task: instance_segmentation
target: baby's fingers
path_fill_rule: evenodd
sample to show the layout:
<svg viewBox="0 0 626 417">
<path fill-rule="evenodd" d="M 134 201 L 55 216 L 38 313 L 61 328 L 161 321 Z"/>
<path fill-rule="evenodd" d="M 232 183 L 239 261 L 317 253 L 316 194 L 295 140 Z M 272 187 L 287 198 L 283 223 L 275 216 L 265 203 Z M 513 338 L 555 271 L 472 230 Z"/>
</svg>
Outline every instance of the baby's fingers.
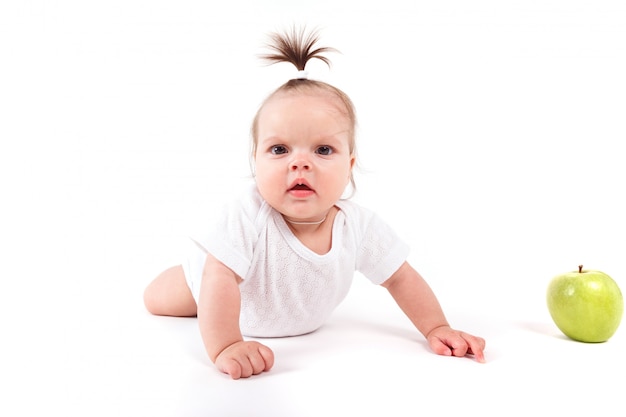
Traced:
<svg viewBox="0 0 626 417">
<path fill-rule="evenodd" d="M 248 378 L 248 377 L 262 373 L 271 369 L 274 363 L 274 356 L 272 351 L 267 347 L 257 342 L 237 342 L 224 350 L 218 357 L 216 361 L 217 368 L 222 372 L 230 375 L 232 379 Z"/>
<path fill-rule="evenodd" d="M 442 342 L 439 338 L 433 337 L 428 340 L 432 351 L 437 354 L 439 355 L 446 356 L 452 356 L 453 353 L 451 349 L 446 343 Z"/>
<path fill-rule="evenodd" d="M 231 376 L 231 378 L 235 380 L 241 378 L 243 375 L 243 371 L 241 366 L 239 362 L 232 358 L 228 358 L 217 363 L 218 369 L 222 372 Z"/>
<path fill-rule="evenodd" d="M 273 367 L 274 363 L 274 355 L 271 349 L 263 345 L 259 345 L 259 353 L 263 359 L 264 363 L 264 367 L 262 371 L 268 371 Z"/>
<path fill-rule="evenodd" d="M 473 354 L 477 362 L 485 363 L 484 351 L 486 343 L 484 339 L 466 334 L 462 334 L 468 345 L 468 353 Z"/>
<path fill-rule="evenodd" d="M 258 345 L 258 349 L 254 349 L 254 350 L 250 352 L 247 358 L 249 360 L 250 366 L 251 374 L 256 375 L 261 373 L 265 371 L 269 371 L 273 365 L 274 358 L 271 350 L 265 346 L 261 345 Z"/>
<path fill-rule="evenodd" d="M 463 357 L 469 354 L 474 355 L 476 361 L 481 363 L 485 362 L 484 353 L 485 342 L 484 339 L 462 332 L 456 331 L 449 329 L 441 329 L 437 335 L 433 334 L 428 337 L 429 344 L 434 353 L 445 356 L 450 356 Z"/>
</svg>

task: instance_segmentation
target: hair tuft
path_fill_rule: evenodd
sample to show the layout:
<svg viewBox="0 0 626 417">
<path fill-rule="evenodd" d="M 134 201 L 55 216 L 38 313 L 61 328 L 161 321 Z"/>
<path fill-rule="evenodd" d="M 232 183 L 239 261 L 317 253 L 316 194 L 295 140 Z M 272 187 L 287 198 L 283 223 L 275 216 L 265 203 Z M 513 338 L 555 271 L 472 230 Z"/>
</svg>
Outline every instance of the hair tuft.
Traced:
<svg viewBox="0 0 626 417">
<path fill-rule="evenodd" d="M 298 29 L 294 26 L 290 31 L 286 31 L 281 33 L 276 32 L 270 35 L 270 41 L 266 46 L 272 51 L 259 57 L 270 64 L 285 62 L 291 63 L 300 71 L 304 71 L 307 63 L 312 59 L 319 59 L 330 67 L 330 60 L 324 54 L 330 52 L 337 52 L 336 49 L 329 47 L 314 47 L 319 40 L 319 35 L 317 30 L 313 30 L 309 32 L 304 28 Z"/>
</svg>

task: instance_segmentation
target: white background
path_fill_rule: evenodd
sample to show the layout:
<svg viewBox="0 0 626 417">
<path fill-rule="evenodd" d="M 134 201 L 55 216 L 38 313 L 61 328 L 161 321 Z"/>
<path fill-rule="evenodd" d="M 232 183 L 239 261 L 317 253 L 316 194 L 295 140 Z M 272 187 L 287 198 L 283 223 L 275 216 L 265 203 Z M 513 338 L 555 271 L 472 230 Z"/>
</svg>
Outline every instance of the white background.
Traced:
<svg viewBox="0 0 626 417">
<path fill-rule="evenodd" d="M 554 326 L 545 307 L 545 290 L 550 278 L 580 265 L 605 271 L 626 289 L 625 155 L 626 123 L 626 6 L 623 1 L 314 1 L 237 1 L 216 3 L 196 0 L 8 1 L 0 4 L 0 244 L 0 317 L 3 337 L 0 345 L 1 415 L 32 415 L 36 412 L 97 416 L 284 415 L 417 415 L 429 409 L 441 414 L 521 415 L 566 412 L 619 414 L 624 408 L 623 391 L 625 336 L 622 327 L 607 344 L 590 345 L 569 341 Z M 487 338 L 487 363 L 433 356 L 385 292 L 356 277 L 354 289 L 324 329 L 305 337 L 265 341 L 274 349 L 278 360 L 270 374 L 235 382 L 215 371 L 204 353 L 194 319 L 157 318 L 145 313 L 141 291 L 159 271 L 178 262 L 182 240 L 205 223 L 234 188 L 248 180 L 249 126 L 255 111 L 265 96 L 295 73 L 286 65 L 265 66 L 257 59 L 268 32 L 294 24 L 321 28 L 322 45 L 338 48 L 331 69 L 314 62 L 310 75 L 338 86 L 354 99 L 359 117 L 357 199 L 383 216 L 413 248 L 409 260 L 432 284 L 453 325 Z"/>
</svg>

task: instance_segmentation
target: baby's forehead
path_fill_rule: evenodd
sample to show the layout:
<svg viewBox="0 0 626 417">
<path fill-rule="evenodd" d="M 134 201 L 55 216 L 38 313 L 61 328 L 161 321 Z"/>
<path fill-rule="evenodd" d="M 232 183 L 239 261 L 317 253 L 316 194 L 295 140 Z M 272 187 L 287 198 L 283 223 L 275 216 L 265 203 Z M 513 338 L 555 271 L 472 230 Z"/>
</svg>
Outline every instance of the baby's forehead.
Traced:
<svg viewBox="0 0 626 417">
<path fill-rule="evenodd" d="M 331 123 L 340 126 L 344 129 L 351 130 L 351 122 L 341 102 L 328 94 L 304 94 L 283 94 L 272 98 L 266 102 L 261 110 L 259 120 L 260 125 L 267 126 L 267 122 L 272 125 L 276 123 L 282 124 L 301 123 L 318 123 L 322 124 Z"/>
<path fill-rule="evenodd" d="M 345 112 L 341 107 L 341 103 L 327 97 L 312 96 L 306 95 L 287 95 L 289 96 L 275 97 L 265 103 L 260 112 L 258 121 L 260 129 L 265 130 L 269 127 L 273 129 L 279 126 L 303 126 L 314 127 L 320 129 L 330 126 L 339 127 L 343 130 L 351 130 L 350 121 Z"/>
<path fill-rule="evenodd" d="M 320 87 L 304 87 L 278 90 L 268 98 L 267 103 L 276 100 L 289 99 L 310 98 L 326 100 L 330 102 L 340 102 L 339 98 L 331 92 L 323 89 Z"/>
</svg>

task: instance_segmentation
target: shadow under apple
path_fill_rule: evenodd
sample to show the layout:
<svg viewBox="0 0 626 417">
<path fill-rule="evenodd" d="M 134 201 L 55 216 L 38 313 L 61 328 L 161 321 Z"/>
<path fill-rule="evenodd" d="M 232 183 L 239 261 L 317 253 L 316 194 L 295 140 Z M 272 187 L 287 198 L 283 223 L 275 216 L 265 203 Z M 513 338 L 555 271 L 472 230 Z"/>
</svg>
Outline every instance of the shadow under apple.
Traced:
<svg viewBox="0 0 626 417">
<path fill-rule="evenodd" d="M 531 322 L 527 321 L 525 322 L 517 322 L 516 325 L 521 328 L 528 331 L 542 335 L 554 337 L 559 339 L 573 341 L 573 340 L 567 337 L 554 326 L 554 324 L 545 322 Z"/>
</svg>

